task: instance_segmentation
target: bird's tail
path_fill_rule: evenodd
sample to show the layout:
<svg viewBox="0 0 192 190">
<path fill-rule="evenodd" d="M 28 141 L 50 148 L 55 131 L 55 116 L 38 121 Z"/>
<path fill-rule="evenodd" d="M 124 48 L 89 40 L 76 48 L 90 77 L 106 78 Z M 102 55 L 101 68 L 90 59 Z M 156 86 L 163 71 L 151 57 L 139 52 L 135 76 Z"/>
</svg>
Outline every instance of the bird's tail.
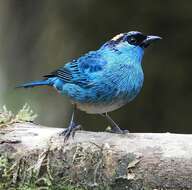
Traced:
<svg viewBox="0 0 192 190">
<path fill-rule="evenodd" d="M 16 86 L 16 88 L 30 88 L 38 86 L 50 85 L 50 81 L 48 80 L 43 80 L 39 81 L 35 81 L 23 84 Z"/>
</svg>

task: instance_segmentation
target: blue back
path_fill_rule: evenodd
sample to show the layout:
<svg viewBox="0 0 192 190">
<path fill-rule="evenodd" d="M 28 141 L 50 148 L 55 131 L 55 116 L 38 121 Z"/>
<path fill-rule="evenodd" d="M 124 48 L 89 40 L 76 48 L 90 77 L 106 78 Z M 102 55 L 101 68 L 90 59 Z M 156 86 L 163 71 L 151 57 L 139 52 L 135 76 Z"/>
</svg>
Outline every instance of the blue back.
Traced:
<svg viewBox="0 0 192 190">
<path fill-rule="evenodd" d="M 101 48 L 96 51 L 92 51 L 76 60 L 74 60 L 56 71 L 57 73 L 53 76 L 48 79 L 57 90 L 61 93 L 69 96 L 73 101 L 83 103 L 106 103 L 123 99 L 127 102 L 132 100 L 139 92 L 142 86 L 143 82 L 143 73 L 141 65 L 144 49 L 139 46 L 130 45 L 127 41 L 123 41 L 114 44 L 113 40 L 104 44 Z"/>
</svg>

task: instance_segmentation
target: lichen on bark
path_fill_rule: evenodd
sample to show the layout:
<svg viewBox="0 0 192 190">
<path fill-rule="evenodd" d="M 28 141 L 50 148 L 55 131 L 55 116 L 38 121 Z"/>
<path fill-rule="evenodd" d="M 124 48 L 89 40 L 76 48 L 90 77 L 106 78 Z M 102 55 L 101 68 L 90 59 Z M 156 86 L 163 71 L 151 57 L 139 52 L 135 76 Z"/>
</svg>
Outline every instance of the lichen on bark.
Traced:
<svg viewBox="0 0 192 190">
<path fill-rule="evenodd" d="M 19 155 L 15 161 L 11 160 L 11 152 L 7 154 L 7 158 L 2 156 L 2 163 L 4 164 L 1 170 L 2 175 L 0 177 L 3 183 L 0 185 L 3 187 L 13 187 L 17 188 L 26 187 L 60 189 L 64 187 L 88 189 L 111 189 L 111 188 L 115 189 L 116 184 L 120 183 L 121 180 L 129 180 L 130 169 L 134 168 L 137 163 L 134 161 L 139 159 L 133 154 L 129 154 L 122 157 L 120 153 L 116 153 L 110 148 L 108 144 L 104 144 L 101 146 L 94 143 L 79 143 L 61 147 L 52 147 L 50 143 L 49 149 L 43 151 L 40 154 L 39 151 L 30 152 L 26 151 L 23 154 L 15 153 Z"/>
</svg>

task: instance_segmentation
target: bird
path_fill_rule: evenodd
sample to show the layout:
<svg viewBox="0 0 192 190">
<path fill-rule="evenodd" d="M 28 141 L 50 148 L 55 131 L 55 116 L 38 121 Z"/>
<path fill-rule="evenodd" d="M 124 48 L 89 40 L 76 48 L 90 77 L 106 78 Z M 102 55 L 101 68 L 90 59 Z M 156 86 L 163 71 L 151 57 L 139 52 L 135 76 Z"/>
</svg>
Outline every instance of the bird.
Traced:
<svg viewBox="0 0 192 190">
<path fill-rule="evenodd" d="M 142 59 L 144 54 L 144 50 L 153 42 L 162 39 L 160 36 L 150 35 L 145 35 L 138 31 L 129 31 L 131 32 L 120 33 L 105 43 L 98 49 L 94 51 L 90 51 L 77 59 L 73 59 L 49 74 L 43 76 L 42 80 L 35 81 L 22 84 L 16 87 L 29 88 L 39 86 L 50 86 L 57 90 L 62 95 L 68 96 L 73 106 L 73 110 L 69 126 L 60 134 L 64 136 L 64 140 L 67 141 L 69 137 L 75 135 L 75 131 L 79 129 L 81 125 L 77 125 L 75 121 L 75 113 L 77 109 L 87 112 L 89 114 L 98 114 L 105 118 L 111 124 L 111 132 L 122 134 L 126 133 L 129 131 L 121 129 L 115 121 L 110 117 L 108 113 L 118 109 L 133 100 L 140 92 L 144 81 L 144 75 L 142 67 Z"/>
</svg>

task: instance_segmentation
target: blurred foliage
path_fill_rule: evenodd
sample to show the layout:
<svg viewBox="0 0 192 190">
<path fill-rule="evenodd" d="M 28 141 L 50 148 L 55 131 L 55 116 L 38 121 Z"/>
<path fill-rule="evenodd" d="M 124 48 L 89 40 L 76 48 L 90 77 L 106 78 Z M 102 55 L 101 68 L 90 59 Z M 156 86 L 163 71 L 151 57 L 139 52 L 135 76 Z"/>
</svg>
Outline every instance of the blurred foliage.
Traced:
<svg viewBox="0 0 192 190">
<path fill-rule="evenodd" d="M 0 111 L 0 128 L 3 127 L 12 120 L 14 116 L 12 112 L 13 111 L 8 110 L 6 106 L 4 105 Z"/>
<path fill-rule="evenodd" d="M 7 109 L 8 108 L 4 105 L 0 111 L 0 128 L 2 128 L 14 123 L 32 122 L 34 122 L 35 118 L 36 120 L 37 115 L 37 113 L 36 115 L 27 103 L 16 113 L 18 114 L 13 114 L 13 112 Z"/>
<path fill-rule="evenodd" d="M 191 84 L 192 56 L 191 51 L 192 35 L 192 1 L 188 0 L 184 1 L 177 1 L 169 0 L 165 1 L 159 0 L 154 1 L 150 0 L 144 1 L 140 0 L 136 1 L 124 0 L 121 1 L 111 0 L 100 1 L 96 0 L 73 0 L 69 1 L 65 0 L 59 0 L 55 1 L 49 0 L 0 0 L 0 7 L 0 105 L 6 104 L 15 110 L 25 102 L 30 103 L 35 111 L 40 115 L 39 120 L 42 124 L 53 126 L 66 127 L 70 117 L 70 104 L 67 98 L 61 96 L 53 90 L 49 88 L 38 88 L 27 90 L 19 90 L 13 89 L 17 84 L 32 80 L 41 78 L 42 75 L 46 74 L 72 59 L 77 57 L 90 50 L 96 49 L 106 41 L 118 33 L 133 30 L 138 30 L 148 34 L 155 34 L 163 37 L 162 41 L 154 45 L 146 50 L 143 64 L 145 75 L 145 81 L 143 89 L 139 96 L 132 102 L 123 108 L 110 114 L 115 118 L 122 128 L 127 128 L 133 132 L 169 132 L 192 133 L 191 125 L 192 121 L 191 113 L 192 91 Z M 93 115 L 89 115 L 79 112 L 78 119 L 85 129 L 94 130 L 103 130 L 107 125 L 100 116 Z"/>
</svg>

